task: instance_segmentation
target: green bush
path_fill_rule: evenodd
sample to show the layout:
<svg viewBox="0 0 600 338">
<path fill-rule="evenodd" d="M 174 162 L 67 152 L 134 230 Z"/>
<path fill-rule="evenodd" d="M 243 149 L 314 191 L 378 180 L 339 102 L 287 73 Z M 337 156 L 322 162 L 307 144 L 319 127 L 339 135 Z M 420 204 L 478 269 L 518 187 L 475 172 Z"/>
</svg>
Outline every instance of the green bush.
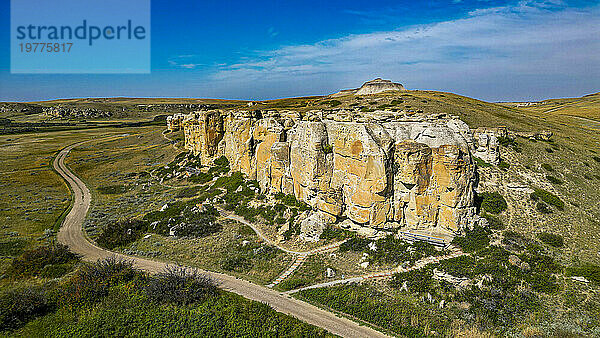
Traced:
<svg viewBox="0 0 600 338">
<path fill-rule="evenodd" d="M 429 335 L 431 329 L 442 329 L 450 323 L 443 318 L 420 306 L 407 301 L 391 297 L 387 294 L 365 285 L 350 284 L 350 285 L 338 286 L 305 290 L 300 292 L 300 296 L 322 305 L 384 328 L 404 337 L 424 337 Z M 411 318 L 420 318 L 419 322 L 411 325 Z"/>
<path fill-rule="evenodd" d="M 580 266 L 570 267 L 566 268 L 566 276 L 581 276 L 598 285 L 600 285 L 600 266 L 589 263 L 587 263 Z"/>
<path fill-rule="evenodd" d="M 557 279 L 554 275 L 547 273 L 534 273 L 526 275 L 526 280 L 534 291 L 541 292 L 549 294 L 558 291 L 559 287 Z"/>
<path fill-rule="evenodd" d="M 321 233 L 320 239 L 329 240 L 333 239 L 338 240 L 343 240 L 347 238 L 351 238 L 356 236 L 356 233 L 344 229 L 336 228 L 329 226 L 324 229 L 322 235 Z"/>
<path fill-rule="evenodd" d="M 536 210 L 541 213 L 544 214 L 548 214 L 552 213 L 552 210 L 544 203 L 540 201 L 539 200 L 536 204 Z"/>
<path fill-rule="evenodd" d="M 555 206 L 558 210 L 564 210 L 564 202 L 557 196 L 545 190 L 537 188 L 534 188 L 534 192 L 530 195 L 531 199 L 536 201 L 539 199 L 548 204 L 551 205 Z"/>
<path fill-rule="evenodd" d="M 200 172 L 189 177 L 188 180 L 193 183 L 202 184 L 204 184 L 212 180 L 213 179 L 213 175 L 208 173 Z"/>
<path fill-rule="evenodd" d="M 506 162 L 502 159 L 500 159 L 498 166 L 499 169 L 504 170 L 508 170 L 506 169 L 510 168 L 510 164 Z"/>
<path fill-rule="evenodd" d="M 545 163 L 540 166 L 547 171 L 551 171 L 550 172 L 554 171 L 554 170 L 550 164 Z"/>
<path fill-rule="evenodd" d="M 512 230 L 508 230 L 503 232 L 503 237 L 502 242 L 505 246 L 511 250 L 520 250 L 524 249 L 529 241 L 521 234 Z"/>
<path fill-rule="evenodd" d="M 447 273 L 453 276 L 460 277 L 464 277 L 471 278 L 475 277 L 475 268 L 477 264 L 476 260 L 472 256 L 468 256 L 460 256 L 444 260 L 439 263 L 442 270 Z"/>
<path fill-rule="evenodd" d="M 285 291 L 293 290 L 304 286 L 309 284 L 310 282 L 308 279 L 304 278 L 292 278 L 284 280 L 279 284 L 279 288 L 280 288 Z"/>
<path fill-rule="evenodd" d="M 61 264 L 57 264 L 47 265 L 41 270 L 40 275 L 41 277 L 46 278 L 57 278 L 63 276 L 69 272 L 73 269 L 73 263 L 65 263 Z"/>
<path fill-rule="evenodd" d="M 109 195 L 112 194 L 122 194 L 128 191 L 128 187 L 124 185 L 111 185 L 109 186 L 101 186 L 97 188 L 97 191 L 101 194 Z"/>
<path fill-rule="evenodd" d="M 216 216 L 219 214 L 216 208 L 206 204 L 201 212 L 191 211 L 185 214 L 184 218 L 179 225 L 173 228 L 173 232 L 175 236 L 184 237 L 204 237 L 218 232 L 222 230 L 222 225 L 216 221 Z"/>
<path fill-rule="evenodd" d="M 565 244 L 564 243 L 563 237 L 557 234 L 554 234 L 546 232 L 543 232 L 538 234 L 538 238 L 544 243 L 554 247 L 561 247 Z"/>
<path fill-rule="evenodd" d="M 51 265 L 59 265 L 67 263 L 73 263 L 78 260 L 78 256 L 69 251 L 67 246 L 60 244 L 53 244 L 46 246 L 41 246 L 24 252 L 18 257 L 13 260 L 7 271 L 7 275 L 16 278 L 35 276 L 40 276 L 45 273 L 44 268 Z M 57 276 L 49 276 L 52 277 L 59 277 Z"/>
<path fill-rule="evenodd" d="M 481 159 L 477 157 L 473 157 L 478 167 L 484 168 L 487 167 L 491 167 L 491 164 L 488 163 Z"/>
<path fill-rule="evenodd" d="M 145 287 L 145 292 L 149 299 L 159 303 L 171 303 L 179 305 L 186 305 L 205 300 L 207 298 L 216 296 L 218 293 L 217 285 L 209 278 L 200 274 L 194 269 L 189 269 L 173 266 L 168 266 L 164 271 L 150 278 Z"/>
<path fill-rule="evenodd" d="M 178 198 L 190 198 L 196 196 L 202 189 L 202 187 L 188 187 L 180 190 L 176 196 Z"/>
<path fill-rule="evenodd" d="M 555 177 L 550 175 L 546 175 L 546 179 L 551 183 L 554 184 L 563 184 L 563 181 Z"/>
<path fill-rule="evenodd" d="M 497 192 L 484 192 L 479 195 L 481 202 L 481 209 L 494 214 L 497 214 L 507 209 L 507 203 L 503 196 Z"/>
<path fill-rule="evenodd" d="M 505 226 L 501 220 L 497 217 L 493 215 L 484 212 L 481 216 L 487 220 L 488 222 L 488 227 L 493 230 L 504 230 Z"/>
<path fill-rule="evenodd" d="M 99 301 L 103 298 L 108 295 L 110 287 L 117 285 L 124 282 L 140 281 L 142 285 L 145 275 L 133 267 L 133 262 L 112 256 L 92 264 L 86 264 L 73 275 L 63 286 L 58 292 L 57 300 L 60 306 L 70 308 L 85 306 Z"/>
<path fill-rule="evenodd" d="M 218 232 L 222 229 L 222 225 L 215 220 L 219 213 L 213 206 L 205 204 L 199 207 L 197 205 L 202 197 L 198 197 L 200 198 L 185 202 L 180 201 L 170 204 L 163 210 L 150 212 L 144 216 L 145 228 L 140 228 L 135 241 L 144 231 L 151 232 L 167 236 L 171 235 L 171 229 L 174 235 L 178 236 L 197 237 L 203 237 Z"/>
<path fill-rule="evenodd" d="M 214 165 L 210 168 L 209 169 L 208 174 L 211 176 L 225 174 L 229 172 L 230 170 L 230 165 L 228 160 L 225 156 L 221 156 L 213 161 Z"/>
<path fill-rule="evenodd" d="M 389 284 L 393 288 L 400 288 L 406 280 L 409 291 L 414 292 L 427 292 L 432 290 L 434 281 L 433 278 L 433 273 L 431 269 L 424 268 L 405 272 L 395 273 L 393 274 Z"/>
<path fill-rule="evenodd" d="M 521 150 L 520 146 L 514 138 L 510 137 L 502 137 L 502 136 L 497 138 L 500 145 L 509 148 L 511 148 L 517 152 L 520 152 Z"/>
<path fill-rule="evenodd" d="M 39 287 L 24 287 L 26 288 L 14 289 L 0 293 L 0 332 L 17 328 L 23 325 L 33 318 L 40 316 L 53 311 L 55 305 L 50 301 L 46 291 Z"/>
<path fill-rule="evenodd" d="M 323 152 L 326 154 L 334 153 L 333 152 L 333 146 L 329 144 L 324 144 L 322 148 L 323 148 Z"/>
<path fill-rule="evenodd" d="M 139 239 L 148 229 L 148 224 L 146 221 L 137 219 L 129 219 L 110 223 L 105 226 L 102 231 L 96 239 L 96 243 L 102 247 L 109 249 L 113 249 L 117 247 L 126 245 Z"/>
<path fill-rule="evenodd" d="M 476 226 L 471 230 L 467 229 L 464 236 L 455 236 L 451 243 L 459 247 L 465 252 L 473 252 L 478 251 L 488 246 L 490 242 L 489 234 L 489 230 L 484 228 L 480 226 Z"/>
<path fill-rule="evenodd" d="M 27 244 L 27 240 L 20 238 L 10 239 L 0 242 L 0 256 L 14 256 L 18 255 L 22 253 Z"/>
<path fill-rule="evenodd" d="M 331 106 L 329 107 L 334 107 L 338 106 L 342 104 L 342 102 L 338 100 L 326 100 L 328 101 L 323 101 L 320 103 L 325 104 Z"/>
<path fill-rule="evenodd" d="M 228 257 L 224 258 L 220 263 L 220 266 L 223 270 L 228 271 L 244 272 L 250 270 L 252 267 L 252 262 L 246 257 L 239 255 L 238 256 Z"/>
</svg>

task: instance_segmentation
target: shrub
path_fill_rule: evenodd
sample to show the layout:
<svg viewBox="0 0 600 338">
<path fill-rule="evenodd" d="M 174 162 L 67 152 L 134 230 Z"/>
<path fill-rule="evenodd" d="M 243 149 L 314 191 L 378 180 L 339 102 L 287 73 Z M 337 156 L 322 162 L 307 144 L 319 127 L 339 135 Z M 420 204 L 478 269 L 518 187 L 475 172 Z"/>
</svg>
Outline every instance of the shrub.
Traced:
<svg viewBox="0 0 600 338">
<path fill-rule="evenodd" d="M 497 138 L 500 145 L 505 146 L 503 147 L 508 147 L 513 148 L 516 152 L 520 151 L 520 147 L 519 145 L 514 138 L 508 137 L 503 137 L 501 136 Z"/>
<path fill-rule="evenodd" d="M 502 243 L 506 246 L 511 250 L 520 250 L 525 248 L 527 244 L 528 240 L 521 234 L 517 232 L 510 230 L 503 232 L 503 236 Z"/>
<path fill-rule="evenodd" d="M 143 279 L 144 275 L 139 271 L 133 267 L 133 262 L 112 256 L 103 260 L 99 260 L 95 263 L 85 265 L 74 274 L 59 292 L 57 299 L 62 306 L 73 307 L 78 307 L 93 302 L 97 302 L 107 295 L 110 287 L 120 283 Z"/>
<path fill-rule="evenodd" d="M 490 241 L 489 234 L 489 230 L 486 229 L 480 226 L 476 226 L 471 230 L 467 229 L 464 236 L 457 236 L 452 240 L 452 244 L 456 245 L 466 252 L 471 252 L 478 251 L 488 246 Z"/>
<path fill-rule="evenodd" d="M 42 288 L 36 287 L 28 287 L 24 288 L 11 290 L 0 294 L 0 332 L 17 328 L 23 325 L 32 319 L 50 312 L 54 310 L 54 305 L 50 302 L 46 292 Z"/>
<path fill-rule="evenodd" d="M 70 252 L 67 246 L 60 244 L 53 244 L 51 245 L 38 247 L 34 249 L 26 251 L 20 256 L 13 260 L 7 271 L 8 275 L 16 278 L 34 276 L 41 276 L 46 266 L 53 265 L 58 265 L 66 263 L 72 263 L 78 260 L 78 256 Z M 53 275 L 49 277 L 58 277 Z"/>
<path fill-rule="evenodd" d="M 67 273 L 73 268 L 73 264 L 71 263 L 64 263 L 62 264 L 57 264 L 47 265 L 41 270 L 40 275 L 41 277 L 46 278 L 57 278 L 63 276 Z"/>
<path fill-rule="evenodd" d="M 559 288 L 556 276 L 548 273 L 534 273 L 526 275 L 525 279 L 531 286 L 532 290 L 539 292 L 550 293 L 556 292 Z"/>
<path fill-rule="evenodd" d="M 546 203 L 554 206 L 559 210 L 564 210 L 564 202 L 557 196 L 545 190 L 537 188 L 534 188 L 534 192 L 530 195 L 531 199 L 536 200 L 540 199 Z"/>
<path fill-rule="evenodd" d="M 325 104 L 331 106 L 329 107 L 334 107 L 338 106 L 342 104 L 343 103 L 338 100 L 329 100 L 325 101 L 322 101 L 322 104 Z"/>
<path fill-rule="evenodd" d="M 209 176 L 224 174 L 228 173 L 230 170 L 230 165 L 228 160 L 225 156 L 221 156 L 213 161 L 214 166 L 212 166 L 207 173 L 211 175 Z"/>
<path fill-rule="evenodd" d="M 208 173 L 200 172 L 189 177 L 188 180 L 193 183 L 204 184 L 212 180 L 213 179 L 213 175 Z"/>
<path fill-rule="evenodd" d="M 196 196 L 198 193 L 202 188 L 200 187 L 189 187 L 181 190 L 180 190 L 176 196 L 178 198 L 190 198 Z"/>
<path fill-rule="evenodd" d="M 207 204 L 201 212 L 194 212 L 192 211 L 186 214 L 185 217 L 179 225 L 173 229 L 176 236 L 202 237 L 221 231 L 222 227 L 216 220 L 216 216 L 218 215 L 218 211 L 213 207 Z"/>
<path fill-rule="evenodd" d="M 551 171 L 550 172 L 554 171 L 554 170 L 550 164 L 545 163 L 540 166 L 547 171 Z"/>
<path fill-rule="evenodd" d="M 551 183 L 554 184 L 563 184 L 563 181 L 555 177 L 550 175 L 546 175 L 546 179 Z"/>
<path fill-rule="evenodd" d="M 218 295 L 218 290 L 216 284 L 209 278 L 200 274 L 194 269 L 187 269 L 182 267 L 168 266 L 164 271 L 150 278 L 145 288 L 145 293 L 151 300 L 161 303 L 171 303 L 179 305 L 186 305 L 203 300 Z"/>
<path fill-rule="evenodd" d="M 280 288 L 285 291 L 292 290 L 302 287 L 310 283 L 309 279 L 303 278 L 293 278 L 291 279 L 287 279 L 282 281 L 279 285 Z"/>
<path fill-rule="evenodd" d="M 326 155 L 327 154 L 333 153 L 333 146 L 329 144 L 325 144 L 327 145 L 323 145 L 323 151 Z"/>
<path fill-rule="evenodd" d="M 536 204 L 536 210 L 541 213 L 544 214 L 548 214 L 552 213 L 552 210 L 544 203 L 540 201 L 539 200 Z"/>
<path fill-rule="evenodd" d="M 358 237 L 354 237 L 352 238 L 340 245 L 340 251 L 345 252 L 343 251 L 348 251 L 361 252 L 367 250 L 369 243 L 373 241 L 365 238 Z"/>
<path fill-rule="evenodd" d="M 592 160 L 594 160 L 599 163 L 600 163 L 600 157 L 596 156 L 591 157 L 594 159 Z"/>
<path fill-rule="evenodd" d="M 356 236 L 356 233 L 346 230 L 338 228 L 330 227 L 326 227 L 320 237 L 320 239 L 328 240 L 333 239 L 339 240 L 343 240 L 347 238 L 351 238 Z"/>
<path fill-rule="evenodd" d="M 475 163 L 476 161 L 477 166 L 482 168 L 489 167 L 492 165 L 477 157 L 474 157 Z"/>
<path fill-rule="evenodd" d="M 546 232 L 543 232 L 538 234 L 538 238 L 544 243 L 551 246 L 556 247 L 561 247 L 565 244 L 564 243 L 563 237 L 557 234 L 554 234 Z"/>
<path fill-rule="evenodd" d="M 97 191 L 101 194 L 107 194 L 105 195 L 112 194 L 122 194 L 128 191 L 128 188 L 124 185 L 112 185 L 108 186 L 102 186 L 97 188 Z"/>
<path fill-rule="evenodd" d="M 451 275 L 458 277 L 466 277 L 471 278 L 475 276 L 476 260 L 471 256 L 460 256 L 445 260 L 440 262 L 440 266 L 443 271 Z"/>
<path fill-rule="evenodd" d="M 14 256 L 18 255 L 22 253 L 27 244 L 27 241 L 21 238 L 17 238 L 15 239 L 8 239 L 10 240 L 0 242 L 0 256 Z"/>
<path fill-rule="evenodd" d="M 510 166 L 510 164 L 506 162 L 502 159 L 500 159 L 498 166 L 499 169 L 503 170 L 507 170 Z"/>
<path fill-rule="evenodd" d="M 103 228 L 101 233 L 96 239 L 97 244 L 108 249 L 112 249 L 116 247 L 123 246 L 135 241 L 141 237 L 148 229 L 148 223 L 143 220 L 135 219 L 129 219 L 127 220 L 122 220 L 108 224 Z"/>
<path fill-rule="evenodd" d="M 227 271 L 233 271 L 242 272 L 250 270 L 252 267 L 252 262 L 247 258 L 240 255 L 231 257 L 227 257 L 222 260 L 220 264 L 221 268 Z"/>
<path fill-rule="evenodd" d="M 507 203 L 503 196 L 496 192 L 485 192 L 479 195 L 480 200 L 481 198 L 481 208 L 486 211 L 495 214 L 497 214 L 507 209 Z"/>
<path fill-rule="evenodd" d="M 501 220 L 497 217 L 493 215 L 484 212 L 481 216 L 487 220 L 488 222 L 488 227 L 493 230 L 501 230 L 505 229 L 505 226 Z"/>
<path fill-rule="evenodd" d="M 426 268 L 421 269 L 409 271 L 406 272 L 394 273 L 389 283 L 392 288 L 400 288 L 403 284 L 406 280 L 408 287 L 408 289 L 413 292 L 425 292 L 430 291 L 433 287 L 433 274 L 431 270 Z"/>
<path fill-rule="evenodd" d="M 566 276 L 580 276 L 584 277 L 594 283 L 600 285 L 600 266 L 591 264 L 592 263 L 587 263 L 580 266 L 572 267 L 568 267 L 566 270 Z"/>
</svg>

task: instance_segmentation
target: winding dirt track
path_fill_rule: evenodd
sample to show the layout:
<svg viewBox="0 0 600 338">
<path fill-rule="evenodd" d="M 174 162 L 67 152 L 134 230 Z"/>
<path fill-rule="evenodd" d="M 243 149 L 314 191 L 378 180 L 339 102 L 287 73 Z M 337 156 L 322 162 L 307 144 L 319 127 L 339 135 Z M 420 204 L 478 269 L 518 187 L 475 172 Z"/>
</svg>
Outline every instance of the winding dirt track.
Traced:
<svg viewBox="0 0 600 338">
<path fill-rule="evenodd" d="M 222 289 L 233 292 L 246 298 L 268 304 L 277 311 L 293 316 L 301 320 L 327 330 L 332 333 L 345 337 L 388 337 L 382 333 L 347 319 L 339 317 L 332 313 L 263 286 L 259 285 L 224 274 L 200 270 L 219 284 Z M 67 146 L 57 155 L 53 163 L 54 168 L 66 181 L 73 191 L 74 197 L 72 208 L 66 217 L 58 234 L 58 241 L 67 245 L 74 252 L 83 256 L 83 260 L 94 261 L 112 256 L 115 256 L 133 261 L 136 267 L 151 273 L 161 272 L 167 265 L 166 263 L 134 257 L 112 252 L 101 248 L 92 243 L 86 236 L 82 227 L 91 202 L 91 195 L 89 190 L 81 179 L 76 176 L 65 164 L 64 160 L 72 149 L 86 141 Z"/>
</svg>

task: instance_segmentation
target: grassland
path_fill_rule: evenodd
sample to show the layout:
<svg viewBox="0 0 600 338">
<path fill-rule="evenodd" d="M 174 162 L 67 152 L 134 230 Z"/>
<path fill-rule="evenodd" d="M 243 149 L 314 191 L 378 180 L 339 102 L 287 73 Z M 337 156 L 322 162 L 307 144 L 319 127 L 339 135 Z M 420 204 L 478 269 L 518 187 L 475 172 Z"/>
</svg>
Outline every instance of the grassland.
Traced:
<svg viewBox="0 0 600 338">
<path fill-rule="evenodd" d="M 100 131 L 57 132 L 42 134 L 31 134 L 9 135 L 0 136 L 0 154 L 2 158 L 2 171 L 0 177 L 0 218 L 1 222 L 0 237 L 0 277 L 12 259 L 26 250 L 41 244 L 52 238 L 56 230 L 60 219 L 69 205 L 69 191 L 63 180 L 53 171 L 51 166 L 55 153 L 67 145 L 83 140 L 96 138 L 102 136 L 123 133 L 125 130 L 113 129 L 107 129 Z"/>
<path fill-rule="evenodd" d="M 413 113 L 444 113 L 458 116 L 472 127 L 506 126 L 512 131 L 529 132 L 550 131 L 554 134 L 549 142 L 518 137 L 502 142 L 501 150 L 504 166 L 479 166 L 479 192 L 499 193 L 507 202 L 507 210 L 499 210 L 492 216 L 499 222 L 489 239 L 492 245 L 499 245 L 521 258 L 531 254 L 523 243 L 542 245 L 544 254 L 561 267 L 561 271 L 550 274 L 548 279 L 557 278 L 552 292 L 535 292 L 538 303 L 518 303 L 529 298 L 510 298 L 509 307 L 532 306 L 527 312 L 516 312 L 520 321 L 501 328 L 490 321 L 489 312 L 477 312 L 477 300 L 488 301 L 504 312 L 504 302 L 483 293 L 486 288 L 478 288 L 481 296 L 456 293 L 452 287 L 440 282 L 433 283 L 430 290 L 435 303 L 430 302 L 426 292 L 401 292 L 386 283 L 374 283 L 367 286 L 344 286 L 301 293 L 304 299 L 381 326 L 383 318 L 394 325 L 396 333 L 412 335 L 431 334 L 475 336 L 493 333 L 531 336 L 600 334 L 597 328 L 600 304 L 598 285 L 574 281 L 566 274 L 569 270 L 589 263 L 600 264 L 600 188 L 600 118 L 598 114 L 598 93 L 583 98 L 548 100 L 528 107 L 484 102 L 449 93 L 429 91 L 412 91 L 400 93 L 387 93 L 359 98 L 355 96 L 297 98 L 265 101 L 248 108 L 244 102 L 165 99 L 82 99 L 59 102 L 63 104 L 121 107 L 129 105 L 136 106 L 132 113 L 96 122 L 103 123 L 146 119 L 168 111 L 137 111 L 139 104 L 228 104 L 245 109 L 296 109 L 302 112 L 314 109 L 355 109 L 365 111 L 388 109 Z M 137 218 L 177 201 L 190 202 L 209 188 L 187 180 L 167 180 L 161 185 L 150 173 L 170 162 L 178 152 L 161 133 L 164 127 L 159 125 L 135 128 L 91 129 L 68 132 L 39 133 L 0 136 L 0 150 L 3 156 L 0 207 L 0 276 L 4 274 L 10 262 L 24 251 L 45 243 L 52 238 L 56 223 L 68 205 L 68 189 L 49 167 L 54 153 L 66 145 L 85 139 L 97 139 L 73 150 L 66 163 L 87 182 L 93 193 L 93 204 L 84 227 L 93 239 L 108 224 L 124 219 Z M 222 228 L 219 232 L 199 238 L 179 238 L 152 233 L 116 249 L 122 252 L 222 271 L 225 258 L 250 257 L 250 264 L 245 268 L 226 272 L 261 283 L 268 283 L 291 263 L 293 257 L 277 250 L 263 257 L 253 254 L 265 246 L 250 229 L 236 222 L 219 218 Z M 289 278 L 296 286 L 324 281 L 327 268 L 335 269 L 337 279 L 391 267 L 373 264 L 366 269 L 359 267 L 360 252 L 347 251 L 313 256 Z M 258 208 L 247 217 L 256 217 L 255 224 L 272 239 L 280 235 L 274 226 L 256 215 Z M 538 238 L 543 232 L 561 236 L 564 245 L 555 247 L 541 243 Z M 291 248 L 305 249 L 315 247 L 303 245 L 292 237 L 283 243 Z M 46 118 L 40 115 L 22 113 L 12 119 L 24 121 Z M 0 287 L 11 287 L 24 282 L 0 279 Z M 43 317 L 38 325 L 46 325 L 60 317 Z M 177 142 L 182 141 L 179 133 L 166 136 Z M 523 277 L 522 288 L 528 291 L 530 281 Z M 108 308 L 99 306 L 98 313 L 109 313 Z M 121 135 L 112 139 L 101 139 L 108 134 Z M 507 258 L 503 256 L 501 266 L 508 267 Z M 35 103 L 50 106 L 57 102 Z M 441 299 L 448 305 L 440 309 Z M 520 295 L 511 289 L 509 296 Z"/>
<path fill-rule="evenodd" d="M 73 150 L 66 162 L 86 182 L 92 193 L 92 206 L 84 226 L 91 238 L 96 238 L 106 225 L 120 220 L 140 219 L 145 215 L 177 201 L 191 201 L 193 196 L 187 197 L 185 191 L 195 184 L 185 181 L 160 184 L 158 180 L 150 175 L 152 171 L 171 161 L 177 153 L 169 141 L 161 135 L 163 127 L 147 129 L 139 133 L 82 145 Z M 116 249 L 128 254 L 141 256 L 193 266 L 215 271 L 226 271 L 222 268 L 225 259 L 243 256 L 249 258 L 248 266 L 228 272 L 265 285 L 278 276 L 291 262 L 291 256 L 278 250 L 271 254 L 253 254 L 253 252 L 272 251 L 269 247 L 265 247 L 253 231 L 234 221 L 222 219 L 217 220 L 223 227 L 219 232 L 200 238 L 180 238 L 155 234 Z"/>
</svg>

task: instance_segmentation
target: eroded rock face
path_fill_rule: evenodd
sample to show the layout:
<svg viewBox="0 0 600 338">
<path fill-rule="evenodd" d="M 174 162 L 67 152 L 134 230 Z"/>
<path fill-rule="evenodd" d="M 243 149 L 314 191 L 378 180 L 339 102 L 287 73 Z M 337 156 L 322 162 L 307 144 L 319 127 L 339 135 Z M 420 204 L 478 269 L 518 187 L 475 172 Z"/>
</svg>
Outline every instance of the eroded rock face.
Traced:
<svg viewBox="0 0 600 338">
<path fill-rule="evenodd" d="M 373 80 L 365 82 L 357 91 L 354 95 L 369 95 L 376 94 L 387 91 L 407 91 L 402 84 L 392 82 L 391 80 L 385 80 L 378 78 Z"/>
<path fill-rule="evenodd" d="M 360 228 L 376 230 L 401 228 L 422 229 L 432 228 L 450 233 L 460 231 L 474 214 L 473 200 L 474 196 L 475 170 L 471 154 L 477 143 L 467 125 L 458 119 L 445 116 L 405 116 L 401 113 L 373 112 L 368 122 L 362 122 L 351 112 L 308 112 L 301 120 L 297 112 L 264 112 L 260 114 L 236 111 L 204 111 L 188 115 L 183 123 L 187 149 L 201 155 L 202 161 L 207 164 L 222 155 L 227 157 L 233 170 L 237 170 L 258 181 L 264 192 L 293 194 L 313 207 L 317 213 L 304 226 L 309 234 L 316 234 L 322 231 L 321 225 L 346 219 Z"/>
</svg>

